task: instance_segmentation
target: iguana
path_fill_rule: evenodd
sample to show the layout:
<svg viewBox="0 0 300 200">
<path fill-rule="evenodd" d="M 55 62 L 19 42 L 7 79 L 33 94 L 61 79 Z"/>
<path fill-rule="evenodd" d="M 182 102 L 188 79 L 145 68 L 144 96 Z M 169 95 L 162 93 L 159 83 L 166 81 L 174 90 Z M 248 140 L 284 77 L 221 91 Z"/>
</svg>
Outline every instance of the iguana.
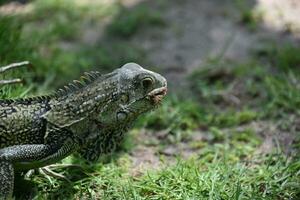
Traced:
<svg viewBox="0 0 300 200">
<path fill-rule="evenodd" d="M 61 160 L 74 152 L 78 152 L 85 158 L 90 161 L 96 160 L 100 155 L 114 150 L 118 145 L 126 132 L 136 118 L 142 114 L 157 107 L 167 92 L 167 82 L 165 78 L 159 74 L 145 69 L 134 63 L 129 63 L 103 76 L 98 72 L 87 73 L 83 76 L 81 81 L 75 81 L 61 89 L 53 95 L 19 99 L 8 99 L 0 100 L 0 194 L 2 199 L 9 199 L 12 195 L 14 180 L 14 172 L 43 167 Z"/>
</svg>

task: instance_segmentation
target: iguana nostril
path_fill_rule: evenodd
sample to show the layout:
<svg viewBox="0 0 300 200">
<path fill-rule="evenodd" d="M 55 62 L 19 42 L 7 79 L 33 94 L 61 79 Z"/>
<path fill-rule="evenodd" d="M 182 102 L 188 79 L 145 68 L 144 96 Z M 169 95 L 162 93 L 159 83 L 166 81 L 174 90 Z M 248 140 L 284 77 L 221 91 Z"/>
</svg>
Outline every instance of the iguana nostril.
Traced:
<svg viewBox="0 0 300 200">
<path fill-rule="evenodd" d="M 127 94 L 123 94 L 121 97 L 121 102 L 124 103 L 128 103 L 129 101 L 129 96 Z"/>
</svg>

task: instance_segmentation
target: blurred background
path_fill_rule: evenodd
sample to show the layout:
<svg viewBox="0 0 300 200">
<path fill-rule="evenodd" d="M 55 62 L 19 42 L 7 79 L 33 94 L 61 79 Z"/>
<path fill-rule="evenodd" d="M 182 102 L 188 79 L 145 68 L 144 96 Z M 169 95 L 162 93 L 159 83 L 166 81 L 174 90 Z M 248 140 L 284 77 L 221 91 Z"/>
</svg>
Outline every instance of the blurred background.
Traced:
<svg viewBox="0 0 300 200">
<path fill-rule="evenodd" d="M 85 175 L 69 170 L 60 170 L 72 180 L 72 184 L 54 178 L 37 175 L 32 180 L 35 184 L 35 199 L 68 198 L 121 199 L 295 199 L 300 196 L 300 163 L 299 158 L 300 132 L 300 0 L 31 0 L 8 1 L 0 0 L 0 66 L 27 60 L 31 63 L 31 67 L 25 67 L 0 75 L 0 79 L 23 78 L 26 83 L 0 87 L 0 98 L 12 98 L 48 94 L 74 79 L 78 79 L 83 72 L 93 70 L 107 73 L 129 62 L 135 62 L 148 69 L 158 72 L 167 78 L 169 87 L 168 97 L 159 109 L 139 119 L 118 152 L 101 162 L 89 164 L 77 157 L 65 158 L 64 163 L 79 163 L 84 166 Z"/>
</svg>

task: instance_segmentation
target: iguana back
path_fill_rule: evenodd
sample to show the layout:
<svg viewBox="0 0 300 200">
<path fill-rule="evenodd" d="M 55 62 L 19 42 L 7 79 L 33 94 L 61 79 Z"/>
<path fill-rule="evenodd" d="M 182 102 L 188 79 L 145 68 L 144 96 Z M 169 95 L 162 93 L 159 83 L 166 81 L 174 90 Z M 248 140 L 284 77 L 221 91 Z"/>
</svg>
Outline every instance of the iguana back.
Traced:
<svg viewBox="0 0 300 200">
<path fill-rule="evenodd" d="M 0 100 L 0 149 L 5 147 L 22 144 L 39 144 L 43 143 L 43 139 L 46 129 L 46 121 L 40 117 L 50 109 L 48 102 L 50 98 L 44 98 L 33 98 L 14 100 Z"/>
</svg>

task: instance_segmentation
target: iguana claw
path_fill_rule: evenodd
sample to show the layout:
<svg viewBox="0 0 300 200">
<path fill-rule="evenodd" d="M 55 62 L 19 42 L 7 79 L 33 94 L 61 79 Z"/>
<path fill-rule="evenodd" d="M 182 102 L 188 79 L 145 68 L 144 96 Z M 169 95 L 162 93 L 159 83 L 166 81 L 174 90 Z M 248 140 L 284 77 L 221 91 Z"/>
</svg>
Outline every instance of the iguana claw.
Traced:
<svg viewBox="0 0 300 200">
<path fill-rule="evenodd" d="M 67 177 L 63 175 L 53 171 L 48 167 L 46 166 L 47 167 L 39 168 L 39 172 L 43 175 L 49 180 L 50 180 L 50 177 L 49 176 L 59 179 L 64 180 L 70 183 L 71 182 Z"/>
</svg>

